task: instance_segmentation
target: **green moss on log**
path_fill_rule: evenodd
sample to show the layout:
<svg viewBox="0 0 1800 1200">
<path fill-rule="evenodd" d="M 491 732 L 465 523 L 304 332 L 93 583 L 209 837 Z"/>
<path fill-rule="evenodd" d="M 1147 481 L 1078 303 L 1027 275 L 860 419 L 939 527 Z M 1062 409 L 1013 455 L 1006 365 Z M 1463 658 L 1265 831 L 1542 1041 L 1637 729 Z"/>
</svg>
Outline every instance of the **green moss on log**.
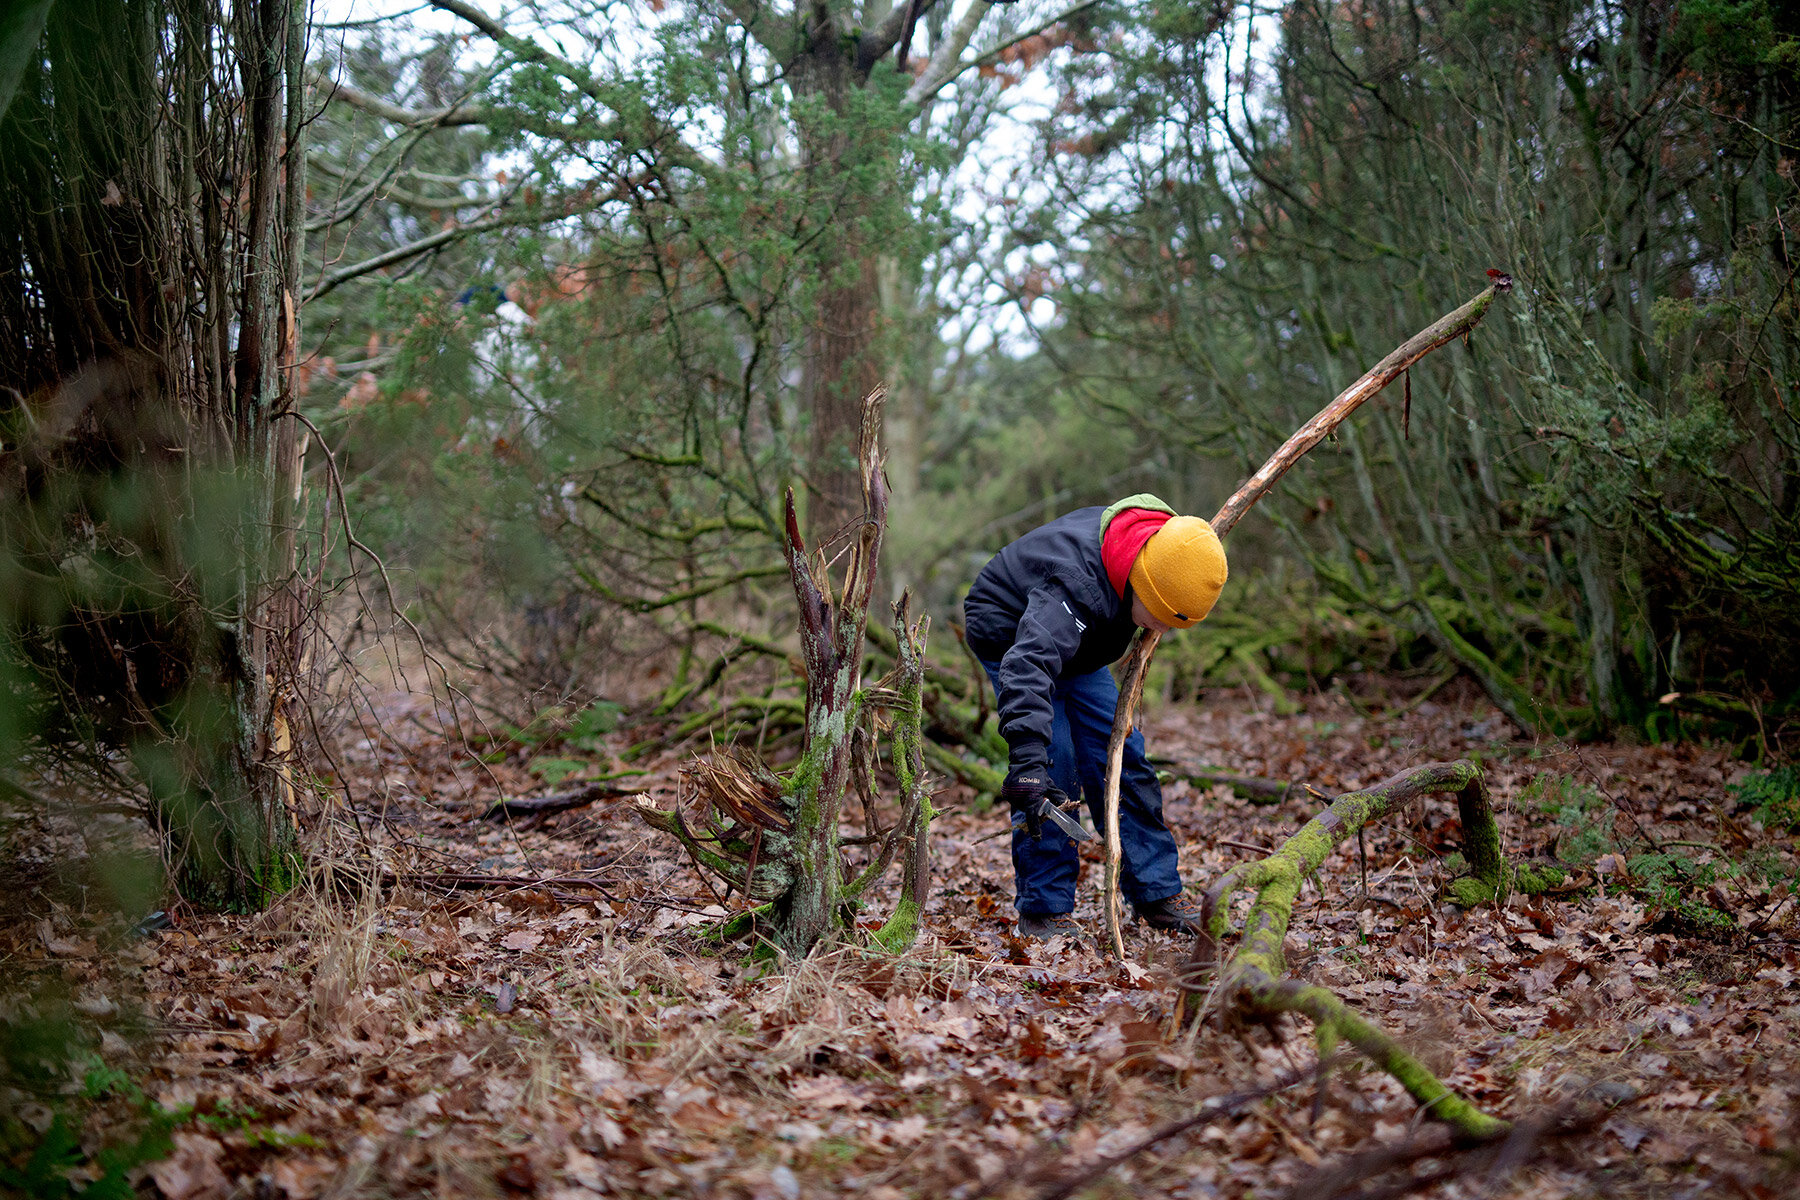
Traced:
<svg viewBox="0 0 1800 1200">
<path fill-rule="evenodd" d="M 889 918 L 873 936 L 874 943 L 890 953 L 900 954 L 911 948 L 917 937 L 921 912 L 919 905 L 910 898 L 902 898 Z"/>
</svg>

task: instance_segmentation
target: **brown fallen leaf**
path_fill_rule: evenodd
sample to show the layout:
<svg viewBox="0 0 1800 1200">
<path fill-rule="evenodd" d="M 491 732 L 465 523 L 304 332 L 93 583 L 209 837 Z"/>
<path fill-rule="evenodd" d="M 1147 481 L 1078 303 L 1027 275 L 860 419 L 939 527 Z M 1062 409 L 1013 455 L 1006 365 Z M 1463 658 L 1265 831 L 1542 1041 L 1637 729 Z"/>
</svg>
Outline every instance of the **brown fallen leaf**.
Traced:
<svg viewBox="0 0 1800 1200">
<path fill-rule="evenodd" d="M 149 1173 L 166 1200 L 208 1200 L 226 1195 L 230 1184 L 217 1162 L 224 1148 L 216 1140 L 193 1133 L 177 1132 L 173 1138 L 175 1149 L 170 1156 L 151 1166 Z"/>
</svg>

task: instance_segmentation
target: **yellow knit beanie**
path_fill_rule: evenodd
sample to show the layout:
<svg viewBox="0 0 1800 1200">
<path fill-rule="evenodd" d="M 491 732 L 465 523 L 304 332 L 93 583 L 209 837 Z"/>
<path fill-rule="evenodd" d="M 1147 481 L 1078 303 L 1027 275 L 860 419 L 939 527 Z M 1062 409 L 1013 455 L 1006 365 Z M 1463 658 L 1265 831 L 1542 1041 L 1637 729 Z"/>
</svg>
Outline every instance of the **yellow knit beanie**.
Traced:
<svg viewBox="0 0 1800 1200">
<path fill-rule="evenodd" d="M 1172 517 L 1148 539 L 1133 565 L 1129 576 L 1131 585 L 1148 612 L 1159 621 L 1175 628 L 1188 628 L 1206 617 L 1213 607 L 1227 578 L 1227 564 L 1220 540 L 1205 519 L 1188 516 Z"/>
</svg>

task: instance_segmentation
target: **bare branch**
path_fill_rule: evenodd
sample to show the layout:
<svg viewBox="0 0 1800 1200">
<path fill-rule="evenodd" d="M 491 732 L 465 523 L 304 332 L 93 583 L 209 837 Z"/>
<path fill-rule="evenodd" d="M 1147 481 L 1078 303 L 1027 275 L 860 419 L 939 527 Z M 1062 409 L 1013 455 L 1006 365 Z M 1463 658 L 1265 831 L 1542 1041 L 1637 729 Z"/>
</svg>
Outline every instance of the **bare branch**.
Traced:
<svg viewBox="0 0 1800 1200">
<path fill-rule="evenodd" d="M 1432 350 L 1468 333 L 1482 320 L 1495 295 L 1511 290 L 1511 278 L 1500 274 L 1495 283 L 1461 307 L 1443 317 L 1396 348 L 1297 431 L 1221 508 L 1211 522 L 1215 532 L 1222 538 L 1261 496 L 1301 457 L 1331 433 L 1360 406 Z"/>
<path fill-rule="evenodd" d="M 511 225 L 534 223 L 544 217 L 507 214 L 461 224 L 429 236 L 388 250 L 326 275 L 306 296 L 306 302 L 317 300 L 343 284 L 370 273 L 451 244 L 473 234 Z"/>
<path fill-rule="evenodd" d="M 1121 854 L 1120 831 L 1120 794 L 1123 748 L 1132 728 L 1149 663 L 1160 637 L 1156 631 L 1145 629 L 1136 634 L 1127 662 L 1109 742 L 1103 797 L 1103 816 L 1105 827 L 1104 915 L 1113 953 L 1123 959 L 1124 949 L 1120 895 Z"/>
<path fill-rule="evenodd" d="M 453 193 L 434 196 L 424 195 L 391 186 L 382 189 L 380 179 L 365 187 L 371 198 L 429 211 L 454 211 L 472 208 L 489 208 L 505 202 L 506 194 L 498 193 L 476 196 Z M 353 218 L 367 200 L 359 194 L 348 206 L 316 218 L 307 225 L 309 232 Z M 340 166 L 321 157 L 309 157 L 309 166 L 323 174 L 349 182 L 350 174 Z M 408 174 L 404 170 L 383 177 Z"/>
<path fill-rule="evenodd" d="M 772 12 L 761 0 L 723 0 L 724 5 L 738 24 L 766 51 L 778 60 L 784 61 L 790 49 L 789 43 L 793 38 L 795 19 Z"/>
<path fill-rule="evenodd" d="M 974 0 L 963 17 L 934 51 L 923 72 L 907 91 L 906 102 L 913 107 L 921 106 L 952 78 L 961 73 L 960 59 L 985 16 L 992 6 L 987 0 Z"/>
<path fill-rule="evenodd" d="M 958 62 L 951 73 L 932 87 L 933 92 L 981 65 L 995 60 L 1006 51 L 1049 30 L 1098 5 L 1102 0 L 1081 0 L 1081 2 L 965 62 Z M 921 97 L 916 103 L 922 103 L 925 97 Z M 912 92 L 907 98 L 912 101 Z"/>
<path fill-rule="evenodd" d="M 903 2 L 894 5 L 881 23 L 863 35 L 857 47 L 858 65 L 865 72 L 893 49 L 910 25 L 925 16 L 935 6 L 936 0 L 917 0 L 912 6 Z"/>
<path fill-rule="evenodd" d="M 494 117 L 494 110 L 481 106 L 461 104 L 444 108 L 419 110 L 409 109 L 334 79 L 323 70 L 314 70 L 312 80 L 324 101 L 337 100 L 382 119 L 409 126 L 463 127 L 488 124 Z"/>
</svg>

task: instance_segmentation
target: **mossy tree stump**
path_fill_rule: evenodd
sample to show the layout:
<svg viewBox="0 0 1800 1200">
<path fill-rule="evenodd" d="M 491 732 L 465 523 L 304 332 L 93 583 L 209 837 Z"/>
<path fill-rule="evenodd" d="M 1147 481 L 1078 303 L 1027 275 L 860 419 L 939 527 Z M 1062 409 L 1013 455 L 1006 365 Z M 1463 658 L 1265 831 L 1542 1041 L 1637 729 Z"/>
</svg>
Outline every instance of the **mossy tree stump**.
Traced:
<svg viewBox="0 0 1800 1200">
<path fill-rule="evenodd" d="M 687 772 L 707 804 L 706 828 L 692 829 L 681 813 L 638 804 L 645 822 L 680 839 L 700 867 L 761 904 L 754 914 L 769 925 L 777 946 L 801 957 L 835 933 L 856 903 L 904 851 L 902 897 L 875 941 L 890 950 L 904 950 L 915 940 L 929 885 L 927 831 L 931 815 L 923 736 L 926 618 L 910 622 L 906 595 L 894 605 L 895 668 L 879 682 L 861 687 L 867 616 L 885 523 L 887 496 L 877 444 L 885 389 L 876 389 L 864 401 L 860 458 L 865 509 L 835 600 L 825 558 L 809 552 L 801 535 L 791 488 L 786 503 L 787 559 L 798 603 L 801 655 L 807 680 L 803 752 L 784 776 L 725 752 Z M 874 749 L 884 728 L 891 733 L 891 768 L 900 783 L 900 815 L 891 828 L 880 830 L 874 814 Z M 863 794 L 870 861 L 847 880 L 840 827 L 846 795 L 854 788 Z"/>
</svg>

